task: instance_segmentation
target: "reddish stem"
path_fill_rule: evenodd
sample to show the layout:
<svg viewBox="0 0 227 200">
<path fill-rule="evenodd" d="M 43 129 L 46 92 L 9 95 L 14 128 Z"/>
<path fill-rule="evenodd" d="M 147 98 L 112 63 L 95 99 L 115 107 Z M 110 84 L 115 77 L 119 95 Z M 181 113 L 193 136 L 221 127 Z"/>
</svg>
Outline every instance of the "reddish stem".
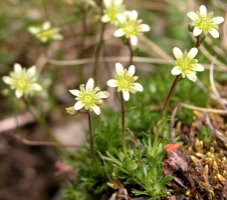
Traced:
<svg viewBox="0 0 227 200">
<path fill-rule="evenodd" d="M 169 92 L 165 101 L 161 112 L 162 116 L 163 116 L 167 106 L 169 102 L 170 98 L 171 97 L 176 86 L 179 80 L 180 76 L 181 75 L 177 75 L 173 83 Z"/>
</svg>

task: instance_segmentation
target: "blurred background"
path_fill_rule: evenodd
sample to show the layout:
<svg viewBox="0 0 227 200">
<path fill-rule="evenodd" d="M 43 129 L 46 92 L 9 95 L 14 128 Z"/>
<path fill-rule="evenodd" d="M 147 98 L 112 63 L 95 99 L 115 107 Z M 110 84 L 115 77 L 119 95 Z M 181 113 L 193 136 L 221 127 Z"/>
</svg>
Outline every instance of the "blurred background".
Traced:
<svg viewBox="0 0 227 200">
<path fill-rule="evenodd" d="M 39 97 L 33 99 L 33 109 L 43 114 L 48 128 L 61 143 L 75 147 L 83 142 L 85 129 L 87 125 L 83 115 L 71 116 L 65 112 L 65 108 L 74 105 L 74 100 L 67 90 L 75 88 L 92 76 L 96 76 L 97 81 L 101 88 L 106 89 L 106 82 L 112 75 L 115 62 L 128 63 L 129 51 L 120 38 L 116 38 L 112 35 L 116 28 L 108 24 L 104 27 L 100 21 L 102 10 L 93 1 L 73 0 L 1 0 L 0 5 L 0 71 L 1 77 L 9 73 L 13 68 L 13 63 L 19 63 L 26 68 L 35 64 L 39 72 L 42 85 L 45 89 Z M 138 46 L 134 52 L 134 63 L 138 70 L 141 82 L 147 85 L 149 96 L 144 99 L 153 106 L 160 106 L 173 80 L 170 71 L 173 65 L 172 49 L 176 46 L 182 49 L 190 49 L 194 44 L 193 38 L 187 28 L 189 21 L 186 12 L 198 10 L 200 4 L 206 5 L 209 10 L 215 11 L 215 16 L 225 16 L 225 23 L 220 26 L 220 39 L 214 40 L 208 36 L 200 49 L 199 60 L 208 70 L 211 62 L 215 64 L 215 78 L 222 96 L 227 95 L 227 59 L 226 55 L 227 45 L 227 0 L 209 0 L 205 1 L 195 0 L 125 0 L 126 7 L 130 10 L 134 9 L 139 12 L 139 18 L 143 19 L 144 23 L 149 24 L 151 28 L 150 32 L 141 37 Z M 30 141 L 49 141 L 45 128 L 40 126 L 22 102 L 11 95 L 5 84 L 0 80 L 0 86 L 1 92 L 0 101 L 0 200 L 61 200 L 61 184 L 71 177 L 70 167 L 64 163 L 62 154 L 59 149 L 54 146 L 35 145 Z M 41 24 L 45 21 L 50 21 L 53 26 L 59 27 L 64 39 L 60 41 L 53 41 L 44 45 L 27 31 L 29 26 Z M 176 98 L 203 106 L 209 104 L 209 98 L 205 95 L 196 99 L 194 95 L 201 89 L 192 90 L 193 84 L 188 81 L 181 90 L 176 93 Z M 208 72 L 199 75 L 201 81 L 199 86 L 209 91 Z M 108 101 L 106 106 L 118 109 L 114 94 Z M 101 28 L 105 28 L 102 49 L 100 46 Z M 67 148 L 68 151 L 75 151 L 77 148 Z M 100 59 L 94 59 L 97 52 Z"/>
</svg>

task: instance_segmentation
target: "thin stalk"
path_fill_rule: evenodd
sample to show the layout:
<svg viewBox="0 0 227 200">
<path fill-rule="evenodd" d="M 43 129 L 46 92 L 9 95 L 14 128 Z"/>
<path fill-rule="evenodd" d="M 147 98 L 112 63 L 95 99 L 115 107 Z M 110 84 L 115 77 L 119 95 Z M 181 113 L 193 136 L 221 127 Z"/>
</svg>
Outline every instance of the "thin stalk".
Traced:
<svg viewBox="0 0 227 200">
<path fill-rule="evenodd" d="M 92 123 L 92 117 L 90 111 L 87 111 L 88 119 L 89 133 L 90 141 L 91 155 L 94 156 L 95 155 L 94 148 L 94 137 Z"/>
<path fill-rule="evenodd" d="M 163 116 L 167 106 L 169 102 L 170 98 L 171 97 L 178 82 L 180 78 L 180 75 L 177 75 L 172 85 L 165 101 L 161 112 L 162 116 Z"/>
<path fill-rule="evenodd" d="M 15 117 L 16 125 L 16 134 L 18 134 L 19 136 L 20 132 L 20 128 L 18 116 L 18 110 L 16 105 L 17 105 L 14 101 L 13 99 L 12 104 L 13 112 Z"/>
<path fill-rule="evenodd" d="M 83 31 L 82 36 L 81 40 L 82 38 L 82 50 L 84 53 L 85 47 L 85 41 L 87 33 L 87 10 L 88 10 L 87 6 L 86 1 L 85 1 L 81 8 L 83 10 L 82 25 L 82 29 Z"/>
<path fill-rule="evenodd" d="M 129 40 L 128 42 L 129 52 L 130 59 L 129 57 L 129 66 L 133 64 L 133 49 L 131 44 Z"/>
<path fill-rule="evenodd" d="M 197 49 L 200 45 L 201 44 L 200 35 L 195 37 L 196 38 L 196 42 L 195 46 Z"/>
<path fill-rule="evenodd" d="M 120 96 L 121 110 L 121 115 L 122 119 L 121 117 L 122 134 L 122 144 L 123 152 L 126 152 L 126 144 L 125 137 L 126 139 L 125 132 L 125 107 L 123 95 L 123 92 L 120 92 Z M 129 66 L 133 64 L 133 49 L 131 45 L 129 40 L 128 39 L 127 43 L 129 50 Z"/>
<path fill-rule="evenodd" d="M 93 76 L 96 81 L 97 77 L 99 66 L 99 61 L 103 45 L 104 41 L 104 36 L 106 24 L 105 23 L 101 23 L 101 26 L 99 38 L 98 40 L 99 40 L 96 46 L 94 54 L 94 63 Z M 101 0 L 100 2 L 100 14 L 102 17 L 103 13 L 103 4 Z"/>
<path fill-rule="evenodd" d="M 123 94 L 121 91 L 120 93 L 121 109 L 121 114 L 122 118 L 121 118 L 122 134 L 122 147 L 124 152 L 126 151 L 126 147 L 125 134 L 125 107 L 124 103 Z"/>
</svg>

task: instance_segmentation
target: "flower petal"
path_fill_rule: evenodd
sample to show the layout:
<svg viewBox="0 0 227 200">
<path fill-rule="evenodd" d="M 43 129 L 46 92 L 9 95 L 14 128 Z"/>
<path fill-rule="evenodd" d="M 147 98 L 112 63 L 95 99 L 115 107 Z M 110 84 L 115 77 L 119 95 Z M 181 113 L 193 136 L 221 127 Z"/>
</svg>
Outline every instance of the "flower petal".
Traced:
<svg viewBox="0 0 227 200">
<path fill-rule="evenodd" d="M 215 17 L 211 20 L 213 20 L 214 24 L 216 24 L 216 25 L 221 23 L 224 22 L 224 18 L 222 17 Z"/>
<path fill-rule="evenodd" d="M 134 88 L 136 91 L 142 92 L 143 90 L 143 86 L 139 83 L 135 83 Z"/>
<path fill-rule="evenodd" d="M 77 110 L 79 110 L 85 106 L 79 101 L 74 105 L 74 109 Z"/>
<path fill-rule="evenodd" d="M 186 74 L 186 77 L 190 80 L 194 82 L 198 81 L 197 80 L 197 77 L 195 73 L 193 72 Z"/>
<path fill-rule="evenodd" d="M 93 90 L 94 86 L 94 79 L 92 78 L 90 78 L 87 82 L 85 87 L 88 92 L 89 90 L 89 92 Z"/>
<path fill-rule="evenodd" d="M 41 31 L 40 30 L 40 29 L 36 27 L 31 26 L 31 27 L 28 28 L 29 32 L 33 34 L 35 34 Z"/>
<path fill-rule="evenodd" d="M 136 66 L 133 65 L 129 66 L 128 73 L 129 76 L 133 76 L 135 73 L 135 67 Z"/>
<path fill-rule="evenodd" d="M 219 33 L 218 30 L 213 28 L 213 30 L 212 28 L 209 32 L 214 38 L 218 38 L 219 37 Z"/>
<path fill-rule="evenodd" d="M 19 91 L 21 90 L 16 90 L 15 94 L 17 98 L 21 98 L 23 96 L 23 92 Z"/>
<path fill-rule="evenodd" d="M 131 37 L 130 36 L 130 41 L 131 45 L 136 46 L 138 43 L 138 38 L 135 36 Z"/>
<path fill-rule="evenodd" d="M 107 80 L 107 85 L 110 87 L 117 87 L 117 81 L 113 79 L 112 79 L 108 81 Z"/>
<path fill-rule="evenodd" d="M 92 105 L 92 109 L 98 116 L 101 112 L 100 107 L 96 105 L 94 105 L 93 107 Z"/>
<path fill-rule="evenodd" d="M 118 29 L 114 32 L 114 36 L 117 37 L 121 37 L 125 34 L 123 30 L 123 29 L 120 28 Z"/>
<path fill-rule="evenodd" d="M 110 94 L 108 93 L 110 92 L 105 91 L 101 91 L 97 93 L 96 96 L 96 97 L 101 99 L 104 98 L 108 98 Z"/>
<path fill-rule="evenodd" d="M 200 35 L 202 32 L 202 30 L 200 28 L 196 27 L 194 27 L 193 31 L 193 35 L 196 36 Z"/>
<path fill-rule="evenodd" d="M 191 48 L 187 55 L 189 57 L 192 59 L 197 55 L 198 51 L 198 49 L 194 47 L 195 48 Z"/>
<path fill-rule="evenodd" d="M 122 13 L 118 13 L 116 16 L 118 20 L 120 23 L 124 23 L 126 19 L 126 12 Z"/>
<path fill-rule="evenodd" d="M 135 10 L 133 10 L 128 13 L 129 14 L 129 18 L 133 20 L 137 20 L 138 16 L 138 12 Z"/>
<path fill-rule="evenodd" d="M 14 65 L 14 71 L 16 74 L 20 74 L 22 72 L 22 68 L 20 64 L 16 63 Z"/>
<path fill-rule="evenodd" d="M 195 71 L 199 71 L 200 72 L 204 71 L 204 69 L 203 65 L 199 64 L 196 64 L 195 67 Z"/>
<path fill-rule="evenodd" d="M 109 22 L 110 20 L 109 16 L 107 15 L 103 15 L 101 19 L 102 22 L 105 23 Z"/>
<path fill-rule="evenodd" d="M 143 32 L 148 32 L 150 30 L 150 26 L 146 24 L 141 24 L 139 27 L 140 31 Z"/>
<path fill-rule="evenodd" d="M 37 83 L 32 83 L 30 87 L 34 90 L 37 91 L 41 91 L 42 89 L 42 87 Z"/>
<path fill-rule="evenodd" d="M 122 64 L 120 63 L 116 63 L 115 66 L 116 71 L 117 75 L 123 75 L 124 73 L 124 68 Z"/>
<path fill-rule="evenodd" d="M 63 38 L 63 36 L 62 35 L 57 33 L 57 35 L 56 33 L 53 37 L 53 39 L 58 40 L 62 40 Z"/>
<path fill-rule="evenodd" d="M 69 92 L 75 96 L 80 96 L 80 93 L 82 93 L 78 90 L 69 90 Z"/>
<path fill-rule="evenodd" d="M 182 52 L 178 47 L 174 47 L 173 49 L 173 53 L 176 59 L 180 58 L 181 56 L 182 58 L 183 53 Z"/>
<path fill-rule="evenodd" d="M 106 8 L 107 6 L 107 8 L 111 6 L 112 2 L 111 0 L 104 0 L 104 4 Z"/>
<path fill-rule="evenodd" d="M 188 15 L 187 16 L 194 21 L 198 18 L 198 15 L 194 12 L 190 12 L 186 14 Z"/>
<path fill-rule="evenodd" d="M 207 10 L 206 6 L 202 5 L 201 5 L 199 9 L 201 11 L 199 11 L 201 16 L 206 16 L 207 14 Z"/>
<path fill-rule="evenodd" d="M 3 76 L 2 80 L 4 80 L 2 81 L 9 85 L 11 85 L 13 80 L 11 80 L 13 79 L 8 76 Z"/>
<path fill-rule="evenodd" d="M 114 0 L 115 5 L 119 6 L 122 5 L 123 1 L 124 0 Z"/>
<path fill-rule="evenodd" d="M 178 75 L 182 73 L 180 72 L 182 72 L 178 66 L 174 66 L 176 67 L 172 68 L 171 73 L 173 75 Z"/>
<path fill-rule="evenodd" d="M 42 37 L 40 38 L 41 42 L 46 43 L 48 40 L 48 38 L 44 37 Z"/>
<path fill-rule="evenodd" d="M 43 30 L 47 30 L 50 29 L 51 25 L 52 24 L 48 21 L 47 21 L 45 22 L 44 22 L 42 26 Z"/>
<path fill-rule="evenodd" d="M 125 101 L 128 101 L 130 97 L 130 96 L 129 92 L 124 92 L 123 90 L 122 94 L 123 92 L 123 97 Z"/>
<path fill-rule="evenodd" d="M 36 66 L 31 66 L 33 67 L 30 67 L 27 71 L 28 76 L 33 77 L 36 73 Z"/>
</svg>

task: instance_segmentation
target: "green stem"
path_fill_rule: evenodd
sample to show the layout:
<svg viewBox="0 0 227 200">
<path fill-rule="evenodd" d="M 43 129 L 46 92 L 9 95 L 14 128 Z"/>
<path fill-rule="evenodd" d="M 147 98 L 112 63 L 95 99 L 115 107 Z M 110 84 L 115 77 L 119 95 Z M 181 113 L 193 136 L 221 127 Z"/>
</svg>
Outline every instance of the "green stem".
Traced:
<svg viewBox="0 0 227 200">
<path fill-rule="evenodd" d="M 16 104 L 17 106 L 16 102 L 12 101 L 12 106 L 15 119 L 16 123 L 16 134 L 18 134 L 19 136 L 20 132 L 20 128 L 18 127 L 20 127 L 18 117 L 18 110 Z"/>
<path fill-rule="evenodd" d="M 125 108 L 123 94 L 124 93 L 120 92 L 121 108 L 121 118 L 122 134 L 122 147 L 124 152 L 126 152 L 126 148 L 125 133 Z"/>
<path fill-rule="evenodd" d="M 88 118 L 88 122 L 89 130 L 90 141 L 91 155 L 94 156 L 95 156 L 94 147 L 94 136 L 92 124 L 92 117 L 90 111 L 87 111 Z"/>
</svg>

